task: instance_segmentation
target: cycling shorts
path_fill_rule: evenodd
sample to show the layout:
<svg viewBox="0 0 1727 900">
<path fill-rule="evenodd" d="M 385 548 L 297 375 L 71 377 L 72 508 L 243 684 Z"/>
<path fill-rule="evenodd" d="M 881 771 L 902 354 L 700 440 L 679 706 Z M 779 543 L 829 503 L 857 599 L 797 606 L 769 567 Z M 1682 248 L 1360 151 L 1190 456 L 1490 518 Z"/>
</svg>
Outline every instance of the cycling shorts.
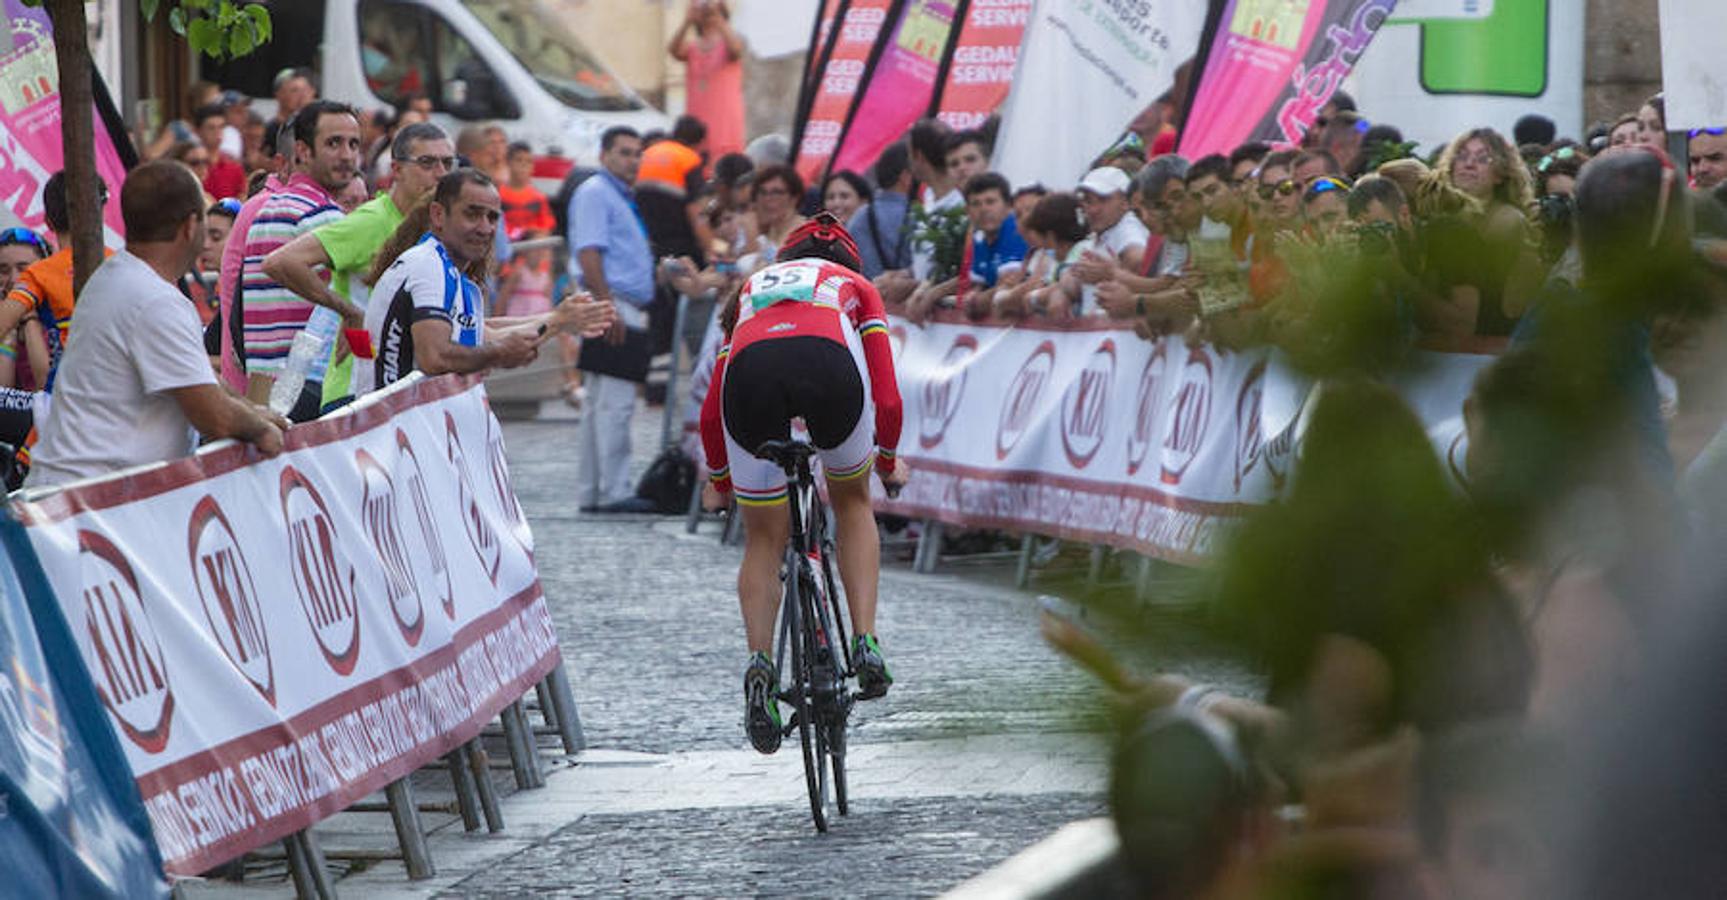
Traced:
<svg viewBox="0 0 1727 900">
<path fill-rule="evenodd" d="M 790 440 L 792 419 L 801 419 L 829 480 L 838 481 L 867 477 L 874 461 L 873 408 L 867 391 L 861 345 L 855 333 L 847 329 L 848 343 L 844 345 L 825 337 L 797 336 L 754 341 L 727 362 L 723 379 L 722 413 L 732 483 L 738 502 L 749 507 L 785 502 L 788 478 L 776 462 L 755 457 L 754 451 L 769 440 Z"/>
</svg>

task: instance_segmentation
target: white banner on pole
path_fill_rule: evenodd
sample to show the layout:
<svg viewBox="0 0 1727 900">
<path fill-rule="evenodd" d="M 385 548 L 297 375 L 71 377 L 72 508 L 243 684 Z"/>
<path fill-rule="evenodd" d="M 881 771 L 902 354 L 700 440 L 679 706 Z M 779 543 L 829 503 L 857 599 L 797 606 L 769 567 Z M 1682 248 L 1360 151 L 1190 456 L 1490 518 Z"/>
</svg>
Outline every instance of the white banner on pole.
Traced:
<svg viewBox="0 0 1727 900">
<path fill-rule="evenodd" d="M 1150 342 L 1106 325 L 1001 327 L 945 320 L 919 327 L 895 318 L 889 323 L 906 419 L 899 450 L 911 466 L 911 480 L 895 502 L 877 498 L 881 510 L 963 526 L 1024 531 L 1122 548 L 1182 563 L 1204 563 L 1220 550 L 1220 539 L 1251 510 L 1281 495 L 1298 449 L 1313 384 L 1268 348 L 1235 353 L 1173 337 Z M 1427 426 L 1436 451 L 1458 475 L 1464 458 L 1462 403 L 1475 374 L 1492 356 L 1419 352 L 1412 366 L 1390 382 Z"/>
<path fill-rule="evenodd" d="M 1721 53 L 1721 37 L 1727 34 L 1727 4 L 1717 0 L 1659 0 L 1659 21 L 1666 123 L 1670 132 L 1727 126 L 1727 57 Z"/>
<path fill-rule="evenodd" d="M 1038 0 L 1021 48 L 1013 86 L 1005 102 L 992 166 L 1015 184 L 1043 183 L 1054 189 L 1069 189 L 1084 175 L 1091 161 L 1122 136 L 1134 118 L 1173 85 L 1177 67 L 1195 58 L 1209 5 L 1203 0 Z"/>
<path fill-rule="evenodd" d="M 501 432 L 477 380 L 451 377 L 407 380 L 344 414 L 294 428 L 282 456 L 263 461 L 244 446 L 228 444 L 187 459 L 70 486 L 15 502 L 128 756 L 169 872 L 188 876 L 311 825 L 473 738 L 487 720 L 552 670 L 560 654 L 534 566 L 531 534 L 516 500 L 504 459 Z"/>
</svg>

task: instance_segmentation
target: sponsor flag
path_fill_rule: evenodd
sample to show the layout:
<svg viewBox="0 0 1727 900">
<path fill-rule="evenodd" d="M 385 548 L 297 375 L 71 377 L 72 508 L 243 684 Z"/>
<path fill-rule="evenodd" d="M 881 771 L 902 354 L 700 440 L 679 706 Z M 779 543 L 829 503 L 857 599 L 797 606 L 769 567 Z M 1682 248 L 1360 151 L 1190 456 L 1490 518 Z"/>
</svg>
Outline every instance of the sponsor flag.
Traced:
<svg viewBox="0 0 1727 900">
<path fill-rule="evenodd" d="M 865 87 L 848 119 L 831 170 L 865 172 L 887 146 L 904 134 L 929 107 L 937 85 L 940 70 L 953 40 L 957 0 L 910 0 L 902 6 L 887 43 L 871 70 Z"/>
<path fill-rule="evenodd" d="M 970 0 L 964 13 L 958 39 L 948 61 L 936 104 L 938 117 L 955 129 L 975 129 L 1000 107 L 1008 95 L 1026 26 L 1032 12 L 1033 0 Z"/>
<path fill-rule="evenodd" d="M 1132 3 L 1037 1 L 1027 30 L 1012 88 L 1002 109 L 1002 124 L 995 146 L 994 167 L 1015 184 L 1073 185 L 1097 155 L 1117 140 L 1136 115 L 1175 85 L 1177 70 L 1196 53 L 1208 10 L 1203 0 L 1142 0 Z"/>
<path fill-rule="evenodd" d="M 63 167 L 62 123 L 57 63 L 49 20 L 44 9 L 25 5 L 21 0 L 0 0 L 0 8 L 7 20 L 7 28 L 0 32 L 0 224 L 13 219 L 29 228 L 46 231 L 40 192 L 48 178 Z M 97 171 L 109 187 L 109 201 L 104 210 L 104 242 L 110 246 L 123 244 L 119 189 L 125 178 L 131 146 L 111 109 L 103 109 L 106 98 L 99 74 L 91 72 L 98 100 L 94 120 L 101 125 L 96 132 Z"/>
<path fill-rule="evenodd" d="M 811 100 L 798 132 L 799 138 L 794 154 L 794 166 L 806 182 L 814 181 L 826 169 L 838 144 L 855 97 L 866 80 L 868 66 L 890 14 L 904 0 L 848 0 L 826 57 L 814 73 Z"/>
<path fill-rule="evenodd" d="M 5 872 L 5 895 L 21 897 L 141 898 L 169 896 L 150 827 L 124 755 L 79 650 L 21 527 L 9 519 L 0 522 L 6 554 L 0 561 L 0 871 Z"/>
<path fill-rule="evenodd" d="M 809 99 L 815 83 L 813 77 L 825 64 L 835 21 L 846 5 L 846 0 L 824 0 L 812 25 L 812 33 L 801 78 L 800 113 L 804 104 Z"/>
<path fill-rule="evenodd" d="M 1292 144 L 1301 139 L 1397 5 L 1397 0 L 1228 0 L 1209 40 L 1205 65 L 1179 144 L 1179 153 L 1191 159 L 1214 153 L 1228 153 L 1241 143 L 1256 140 Z"/>
</svg>

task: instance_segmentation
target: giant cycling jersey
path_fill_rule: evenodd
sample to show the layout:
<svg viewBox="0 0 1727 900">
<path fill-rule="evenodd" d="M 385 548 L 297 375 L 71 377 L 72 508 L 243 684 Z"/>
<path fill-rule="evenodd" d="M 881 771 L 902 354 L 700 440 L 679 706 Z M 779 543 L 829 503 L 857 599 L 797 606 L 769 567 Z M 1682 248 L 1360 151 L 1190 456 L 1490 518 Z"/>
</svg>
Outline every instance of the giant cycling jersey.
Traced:
<svg viewBox="0 0 1727 900">
<path fill-rule="evenodd" d="M 846 267 L 818 259 L 801 259 L 775 263 L 751 277 L 741 290 L 737 320 L 729 342 L 720 348 L 701 416 L 701 434 L 711 476 L 720 491 L 732 490 L 723 418 L 726 366 L 753 346 L 790 338 L 820 338 L 848 347 L 854 334 L 861 345 L 874 411 L 874 441 L 880 461 L 891 464 L 900 436 L 902 411 L 881 298 L 869 280 Z M 808 376 L 790 370 L 783 375 L 789 380 Z"/>
<path fill-rule="evenodd" d="M 405 377 L 416 368 L 413 324 L 431 319 L 449 324 L 451 342 L 466 347 L 478 347 L 483 334 L 484 314 L 480 288 L 452 263 L 442 243 L 430 232 L 389 266 L 371 291 L 365 321 L 376 352 L 375 360 L 356 359 L 351 384 L 357 393 L 380 389 Z"/>
</svg>

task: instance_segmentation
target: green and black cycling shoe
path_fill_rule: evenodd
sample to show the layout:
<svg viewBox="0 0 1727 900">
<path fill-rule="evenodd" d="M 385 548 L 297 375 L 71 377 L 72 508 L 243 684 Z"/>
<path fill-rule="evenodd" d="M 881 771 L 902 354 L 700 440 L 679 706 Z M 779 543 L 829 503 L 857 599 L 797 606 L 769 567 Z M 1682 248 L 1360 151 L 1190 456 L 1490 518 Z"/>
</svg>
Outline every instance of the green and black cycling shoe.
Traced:
<svg viewBox="0 0 1727 900">
<path fill-rule="evenodd" d="M 773 754 L 780 748 L 783 732 L 778 700 L 777 671 L 767 653 L 758 652 L 752 655 L 744 676 L 744 691 L 746 698 L 746 731 L 753 748 L 763 754 Z"/>
<path fill-rule="evenodd" d="M 852 655 L 856 670 L 859 690 L 859 699 L 865 700 L 876 699 L 885 695 L 894 680 L 886 664 L 876 637 L 872 634 L 860 634 L 854 637 Z"/>
</svg>

